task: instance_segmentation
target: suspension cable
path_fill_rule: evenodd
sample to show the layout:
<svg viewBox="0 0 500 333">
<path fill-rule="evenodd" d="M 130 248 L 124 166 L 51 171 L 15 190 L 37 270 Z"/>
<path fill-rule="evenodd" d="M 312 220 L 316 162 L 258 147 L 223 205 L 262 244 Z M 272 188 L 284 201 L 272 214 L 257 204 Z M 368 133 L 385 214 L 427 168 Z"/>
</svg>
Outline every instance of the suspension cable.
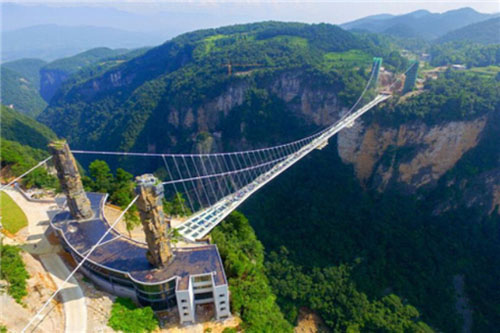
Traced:
<svg viewBox="0 0 500 333">
<path fill-rule="evenodd" d="M 84 263 L 90 256 L 114 227 L 123 217 L 128 210 L 136 201 L 140 197 L 137 195 L 129 204 L 113 223 L 106 231 L 101 237 L 98 241 L 82 259 L 78 265 L 75 268 L 62 283 L 60 287 L 54 292 L 35 315 L 31 319 L 21 332 L 24 333 L 32 325 L 35 320 L 42 312 L 60 291 L 64 288 L 66 283 L 71 279 L 76 272 Z"/>
<path fill-rule="evenodd" d="M 127 156 L 150 157 L 160 157 L 164 156 L 173 157 L 196 157 L 237 155 L 238 154 L 250 153 L 271 150 L 275 148 L 284 148 L 291 145 L 313 139 L 322 134 L 336 124 L 333 124 L 311 135 L 300 139 L 271 147 L 262 148 L 244 151 L 239 151 L 219 153 L 197 154 L 176 154 L 154 153 L 126 152 L 82 150 L 71 150 L 72 153 L 77 154 L 109 155 Z M 375 72 L 375 68 L 372 68 L 371 74 L 363 91 L 355 103 L 351 106 L 347 112 L 342 118 L 344 118 L 350 114 L 357 106 L 364 96 L 364 95 L 369 88 Z M 410 67 L 405 73 L 412 67 L 411 65 Z"/>
<path fill-rule="evenodd" d="M 1 187 L 0 190 L 2 190 L 8 187 L 9 187 L 16 182 L 33 171 L 39 167 L 44 164 L 52 158 L 52 156 L 49 156 L 49 157 L 40 162 L 36 165 L 24 173 L 13 180 L 7 184 Z"/>
</svg>

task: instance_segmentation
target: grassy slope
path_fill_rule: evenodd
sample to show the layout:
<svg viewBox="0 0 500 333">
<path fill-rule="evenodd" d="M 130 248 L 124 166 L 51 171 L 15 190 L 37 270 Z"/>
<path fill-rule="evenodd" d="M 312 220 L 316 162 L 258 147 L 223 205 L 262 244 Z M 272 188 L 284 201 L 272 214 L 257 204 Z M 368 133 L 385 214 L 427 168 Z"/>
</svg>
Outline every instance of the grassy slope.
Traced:
<svg viewBox="0 0 500 333">
<path fill-rule="evenodd" d="M 14 234 L 27 225 L 27 217 L 18 205 L 4 192 L 0 192 L 0 214 L 2 217 L 2 225 L 9 233 Z"/>
</svg>

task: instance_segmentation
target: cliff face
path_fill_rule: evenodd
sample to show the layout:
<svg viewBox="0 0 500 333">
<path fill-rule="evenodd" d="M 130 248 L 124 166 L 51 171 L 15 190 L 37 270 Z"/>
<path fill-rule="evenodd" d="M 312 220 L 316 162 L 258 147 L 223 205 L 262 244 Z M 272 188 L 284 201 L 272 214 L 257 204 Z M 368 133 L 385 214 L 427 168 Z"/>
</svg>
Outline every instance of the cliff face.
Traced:
<svg viewBox="0 0 500 333">
<path fill-rule="evenodd" d="M 69 74 L 63 71 L 57 70 L 50 70 L 40 69 L 40 94 L 46 102 L 50 102 L 50 101 L 63 82 L 67 80 Z"/>
<path fill-rule="evenodd" d="M 248 101 L 250 90 L 257 88 L 268 93 L 267 102 L 274 103 L 278 100 L 288 115 L 300 124 L 314 128 L 326 126 L 336 121 L 345 108 L 335 93 L 324 89 L 314 89 L 304 73 L 297 71 L 290 71 L 274 75 L 263 83 L 256 85 L 251 77 L 245 79 L 232 82 L 215 97 L 209 98 L 202 104 L 196 106 L 185 104 L 178 106 L 174 103 L 165 106 L 154 111 L 151 123 L 162 124 L 167 123 L 171 130 L 165 131 L 165 127 L 160 126 L 156 127 L 146 124 L 143 130 L 142 139 L 137 142 L 138 146 L 147 145 L 149 152 L 164 151 L 169 148 L 157 142 L 157 138 L 167 133 L 170 142 L 169 147 L 175 147 L 189 139 L 193 142 L 192 151 L 214 152 L 223 150 L 223 143 L 232 142 L 234 148 L 248 148 L 252 147 L 245 136 L 245 130 L 251 121 L 256 120 L 238 116 L 248 111 L 253 110 L 253 106 L 240 108 Z M 203 147 L 200 146 L 199 137 L 200 132 L 212 136 L 210 141 L 204 140 Z M 223 136 L 229 132 L 239 138 L 234 140 Z M 290 132 L 285 134 L 290 136 L 279 140 L 289 140 L 297 135 Z"/>
<path fill-rule="evenodd" d="M 302 73 L 292 72 L 285 72 L 272 79 L 270 83 L 261 87 L 285 102 L 287 108 L 296 116 L 304 119 L 309 123 L 319 126 L 324 126 L 330 124 L 338 119 L 341 106 L 336 94 L 325 90 L 314 90 L 302 76 Z M 247 93 L 252 86 L 249 81 L 240 81 L 228 86 L 223 93 L 194 109 L 190 106 L 181 109 L 175 108 L 171 108 L 168 113 L 168 122 L 175 127 L 192 128 L 195 124 L 199 132 L 206 131 L 217 131 L 221 120 L 227 117 L 233 108 L 242 105 L 245 100 Z"/>
<path fill-rule="evenodd" d="M 388 127 L 382 127 L 375 123 L 365 126 L 362 121 L 358 121 L 352 128 L 348 128 L 338 134 L 338 151 L 340 156 L 345 163 L 353 164 L 357 178 L 366 185 L 370 184 L 383 192 L 389 185 L 402 184 L 408 191 L 413 192 L 419 187 L 432 185 L 462 157 L 464 153 L 477 145 L 480 134 L 486 123 L 486 118 L 480 118 L 473 121 L 467 121 L 451 122 L 434 126 L 418 123 L 404 124 L 396 128 Z"/>
<path fill-rule="evenodd" d="M 466 153 L 477 147 L 480 141 L 492 133 L 485 133 L 489 123 L 495 121 L 490 117 L 484 116 L 468 121 L 454 121 L 431 125 L 416 121 L 395 127 L 382 126 L 374 122 L 367 125 L 360 120 L 352 127 L 341 131 L 338 136 L 338 153 L 344 163 L 352 164 L 357 178 L 365 187 L 375 189 L 380 192 L 395 189 L 413 195 L 418 189 L 431 190 L 437 186 L 440 179 L 449 171 L 456 166 Z M 461 193 L 461 200 L 441 203 L 434 212 L 438 214 L 462 204 L 468 207 L 479 207 L 489 214 L 493 213 L 500 204 L 500 160 L 498 168 L 464 179 L 452 178 L 445 186 L 454 188 Z"/>
</svg>

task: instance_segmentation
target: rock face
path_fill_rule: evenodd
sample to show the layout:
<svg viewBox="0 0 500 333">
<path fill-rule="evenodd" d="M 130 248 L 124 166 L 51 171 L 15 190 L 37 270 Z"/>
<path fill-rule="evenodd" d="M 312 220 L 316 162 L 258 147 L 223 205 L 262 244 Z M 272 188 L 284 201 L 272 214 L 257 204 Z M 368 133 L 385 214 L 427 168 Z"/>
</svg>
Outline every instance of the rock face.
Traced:
<svg viewBox="0 0 500 333">
<path fill-rule="evenodd" d="M 170 142 L 170 147 L 162 147 L 156 138 L 165 136 L 165 129 L 160 127 L 151 129 L 144 134 L 145 142 L 140 143 L 156 149 L 147 152 L 156 152 L 163 151 L 184 141 L 179 138 L 187 132 L 192 134 L 190 138 L 195 144 L 192 148 L 192 152 L 200 152 L 200 146 L 195 137 L 201 133 L 209 133 L 214 139 L 209 149 L 204 146 L 202 150 L 206 152 L 222 150 L 222 142 L 227 142 L 231 140 L 223 137 L 224 130 L 231 126 L 238 128 L 232 132 L 240 132 L 242 136 L 241 141 L 231 142 L 238 149 L 250 149 L 246 139 L 243 134 L 248 125 L 245 121 L 228 125 L 225 121 L 238 107 L 245 103 L 248 93 L 252 87 L 251 79 L 232 82 L 218 95 L 197 106 L 188 105 L 179 107 L 171 104 L 163 115 L 156 115 L 155 123 L 167 123 L 171 127 L 167 134 Z M 306 74 L 300 71 L 286 71 L 273 76 L 257 87 L 267 91 L 269 95 L 283 101 L 286 108 L 291 114 L 305 124 L 309 125 L 313 128 L 326 126 L 335 122 L 346 108 L 339 99 L 335 91 L 330 91 L 324 88 L 317 88 L 307 79 Z"/>
<path fill-rule="evenodd" d="M 468 179 L 463 179 L 455 184 L 455 181 L 450 181 L 448 186 L 456 186 L 461 195 L 459 200 L 448 199 L 436 207 L 432 214 L 438 215 L 456 208 L 460 205 L 470 208 L 474 207 L 478 208 L 486 214 L 491 215 L 496 213 L 496 214 L 500 215 L 500 167 L 477 175 Z"/>
<path fill-rule="evenodd" d="M 57 70 L 49 70 L 41 69 L 40 72 L 40 94 L 46 102 L 50 102 L 50 101 L 63 82 L 67 80 L 69 74 L 63 71 Z"/>
<path fill-rule="evenodd" d="M 148 246 L 147 258 L 151 264 L 157 267 L 163 266 L 167 264 L 172 255 L 170 248 L 170 241 L 167 235 L 169 226 L 164 216 L 162 202 L 164 196 L 163 185 L 151 174 L 147 174 L 136 177 L 136 192 L 139 196 L 137 203 L 140 215 Z"/>
<path fill-rule="evenodd" d="M 396 186 L 412 193 L 421 187 L 434 185 L 443 174 L 452 168 L 463 155 L 478 144 L 480 135 L 486 125 L 486 116 L 470 121 L 457 121 L 431 126 L 419 122 L 407 123 L 395 128 L 391 127 L 383 127 L 375 123 L 365 126 L 360 120 L 354 126 L 340 132 L 338 138 L 338 152 L 344 163 L 353 164 L 357 178 L 365 185 L 382 191 L 391 186 Z"/>
<path fill-rule="evenodd" d="M 53 141 L 49 146 L 49 150 L 52 154 L 54 163 L 62 189 L 67 198 L 68 207 L 69 207 L 71 215 L 76 219 L 88 219 L 92 217 L 93 213 L 89 199 L 87 197 L 83 187 L 77 165 L 68 145 L 65 141 Z"/>
</svg>

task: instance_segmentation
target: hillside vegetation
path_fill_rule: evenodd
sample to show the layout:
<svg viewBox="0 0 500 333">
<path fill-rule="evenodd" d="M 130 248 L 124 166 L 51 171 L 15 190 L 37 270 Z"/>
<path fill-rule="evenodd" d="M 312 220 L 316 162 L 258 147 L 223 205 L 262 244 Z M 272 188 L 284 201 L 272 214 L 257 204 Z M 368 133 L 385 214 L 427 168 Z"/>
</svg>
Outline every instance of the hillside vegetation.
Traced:
<svg viewBox="0 0 500 333">
<path fill-rule="evenodd" d="M 1 105 L 1 125 L 2 123 L 0 150 L 0 165 L 3 177 L 11 177 L 18 176 L 28 170 L 39 162 L 48 157 L 47 144 L 57 137 L 50 129 L 31 118 L 20 113 L 13 109 Z M 55 177 L 48 174 L 46 168 L 38 168 L 23 178 L 22 184 L 28 188 L 34 186 L 40 187 L 44 186 L 53 188 L 57 187 L 57 181 Z"/>
<path fill-rule="evenodd" d="M 39 79 L 36 68 L 43 63 L 37 62 L 35 67 L 28 70 L 24 69 L 22 74 L 14 70 L 24 66 L 12 66 L 4 65 L 0 66 L 1 75 L 1 103 L 4 105 L 12 105 L 18 110 L 24 114 L 32 117 L 36 117 L 48 105 L 42 98 L 39 93 Z"/>
<path fill-rule="evenodd" d="M 17 142 L 23 145 L 27 145 L 39 149 L 45 149 L 50 141 L 56 139 L 56 135 L 49 128 L 33 119 L 20 113 L 13 109 L 2 105 L 0 114 L 2 127 L 1 135 L 3 139 Z"/>
<path fill-rule="evenodd" d="M 40 83 L 40 78 L 39 71 L 47 62 L 40 59 L 30 58 L 26 59 L 22 59 L 4 63 L 3 62 L 2 66 L 16 72 L 21 75 L 27 80 L 31 82 L 38 90 Z"/>
<path fill-rule="evenodd" d="M 423 93 L 409 98 L 403 102 L 397 97 L 372 114 L 381 122 L 387 125 L 394 126 L 416 120 L 420 120 L 428 124 L 433 124 L 456 120 L 470 120 L 500 109 L 500 81 L 496 81 L 490 76 L 485 76 L 472 72 L 456 72 L 449 69 L 436 80 L 430 80 L 426 82 Z"/>
<path fill-rule="evenodd" d="M 463 41 L 458 41 L 441 44 L 438 43 L 433 45 L 428 49 L 431 56 L 430 64 L 433 66 L 440 66 L 452 64 L 463 64 L 469 67 L 474 67 L 478 66 L 482 67 L 492 65 L 500 65 L 500 44 L 484 45 Z"/>
</svg>

